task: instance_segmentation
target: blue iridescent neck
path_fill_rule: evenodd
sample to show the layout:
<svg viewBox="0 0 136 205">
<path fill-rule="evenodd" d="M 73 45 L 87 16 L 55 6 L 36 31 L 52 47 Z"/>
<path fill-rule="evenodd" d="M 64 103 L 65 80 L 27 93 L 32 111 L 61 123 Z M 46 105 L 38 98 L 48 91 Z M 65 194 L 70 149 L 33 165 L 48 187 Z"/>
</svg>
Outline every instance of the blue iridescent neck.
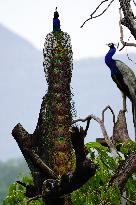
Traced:
<svg viewBox="0 0 136 205">
<path fill-rule="evenodd" d="M 61 31 L 60 26 L 59 13 L 57 12 L 57 8 L 56 6 L 56 11 L 54 12 L 53 25 L 53 32 L 60 32 Z"/>
<path fill-rule="evenodd" d="M 60 20 L 57 18 L 53 18 L 53 32 L 60 32 L 61 31 L 60 26 Z"/>
<path fill-rule="evenodd" d="M 115 53 L 116 52 L 116 48 L 114 47 L 112 48 L 110 48 L 110 49 L 106 55 L 105 58 L 105 62 L 108 67 L 110 66 L 110 65 L 114 60 L 113 61 L 112 57 Z"/>
</svg>

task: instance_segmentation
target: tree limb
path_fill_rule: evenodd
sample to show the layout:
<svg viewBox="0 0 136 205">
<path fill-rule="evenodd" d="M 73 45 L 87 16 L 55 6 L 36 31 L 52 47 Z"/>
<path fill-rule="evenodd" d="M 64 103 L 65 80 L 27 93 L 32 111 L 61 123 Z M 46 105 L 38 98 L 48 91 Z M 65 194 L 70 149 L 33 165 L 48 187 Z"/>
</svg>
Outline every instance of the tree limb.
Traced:
<svg viewBox="0 0 136 205">
<path fill-rule="evenodd" d="M 54 171 L 49 168 L 42 160 L 36 153 L 32 150 L 25 149 L 25 150 L 28 154 L 30 158 L 35 165 L 43 171 L 41 172 L 44 172 L 47 178 L 49 178 L 56 179 L 57 177 L 54 172 Z"/>
<path fill-rule="evenodd" d="M 94 114 L 90 115 L 83 119 L 81 118 L 78 119 L 73 121 L 72 124 L 79 122 L 79 121 L 84 122 L 90 119 L 91 120 L 92 119 L 96 121 L 97 121 L 101 128 L 103 134 L 103 138 L 104 137 L 106 141 L 108 141 L 107 145 L 108 143 L 109 145 L 109 138 L 105 127 L 102 120 L 94 115 L 92 115 Z"/>
<path fill-rule="evenodd" d="M 110 0 L 103 0 L 96 8 L 92 13 L 90 16 L 94 16 L 92 15 L 96 13 L 96 12 L 102 4 Z"/>
<path fill-rule="evenodd" d="M 122 199 L 123 198 L 129 202 L 132 202 L 130 203 L 136 204 L 136 201 L 134 201 L 122 195 Z"/>
<path fill-rule="evenodd" d="M 30 135 L 23 127 L 19 122 L 14 128 L 12 131 L 12 134 L 14 138 L 17 142 L 20 148 L 21 145 L 22 149 L 24 147 L 30 147 L 31 145 L 31 139 Z"/>
<path fill-rule="evenodd" d="M 102 4 L 106 2 L 107 1 L 109 0 L 105 0 L 101 2 L 92 13 L 90 16 L 91 16 L 91 17 L 84 21 L 85 22 L 81 25 L 80 29 L 81 28 L 85 25 L 86 22 L 94 18 L 96 18 L 102 15 L 107 11 L 110 6 L 114 1 L 115 0 L 111 0 L 111 1 L 108 5 L 99 15 L 93 16 Z"/>
<path fill-rule="evenodd" d="M 123 46 L 122 47 L 119 51 L 123 50 L 125 46 L 131 46 L 136 47 L 136 44 L 134 43 L 129 43 L 124 41 L 123 29 L 122 24 L 121 25 L 122 20 L 121 7 L 119 10 L 120 18 L 119 22 L 120 32 L 120 40 Z"/>
<path fill-rule="evenodd" d="M 30 199 L 25 202 L 25 205 L 28 205 L 31 201 L 36 200 L 43 197 L 41 196 L 43 195 L 39 195 L 37 196 L 36 196 Z"/>
<path fill-rule="evenodd" d="M 85 137 L 86 137 L 88 129 L 89 129 L 90 121 L 92 119 L 89 119 L 88 118 L 86 127 L 85 132 Z"/>
<path fill-rule="evenodd" d="M 103 120 L 102 120 L 94 115 L 92 114 L 83 119 L 81 118 L 78 119 L 73 121 L 72 124 L 73 124 L 80 121 L 83 122 L 93 119 L 93 120 L 97 121 L 100 126 L 103 136 L 104 137 L 107 144 L 110 150 L 110 153 L 111 151 L 113 157 L 116 158 L 118 155 L 113 143 L 107 133 Z M 108 109 L 107 107 L 106 109 Z"/>
<path fill-rule="evenodd" d="M 102 112 L 102 120 L 104 123 L 104 114 L 107 109 L 109 109 L 111 112 L 113 116 L 113 122 L 115 126 L 115 114 L 112 108 L 108 105 Z"/>
<path fill-rule="evenodd" d="M 136 6 L 136 4 L 135 0 L 133 0 L 134 5 Z"/>
<path fill-rule="evenodd" d="M 119 0 L 121 9 L 122 9 L 124 17 L 121 21 L 121 24 L 127 27 L 130 31 L 133 36 L 134 36 L 134 37 L 136 41 L 136 24 L 135 17 L 132 10 L 130 3 L 130 0 Z"/>
<path fill-rule="evenodd" d="M 128 155 L 128 156 L 120 165 L 117 172 L 116 173 L 112 178 L 110 182 L 111 185 L 114 186 L 118 186 L 121 191 L 122 191 L 128 179 L 136 170 L 136 153 L 132 153 Z"/>
</svg>

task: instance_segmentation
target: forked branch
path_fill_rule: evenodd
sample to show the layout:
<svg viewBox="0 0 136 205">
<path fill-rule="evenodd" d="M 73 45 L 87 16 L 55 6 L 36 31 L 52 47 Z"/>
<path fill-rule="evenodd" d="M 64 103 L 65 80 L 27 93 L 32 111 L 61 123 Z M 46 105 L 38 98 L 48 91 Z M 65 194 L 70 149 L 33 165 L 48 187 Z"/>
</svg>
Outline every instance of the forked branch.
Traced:
<svg viewBox="0 0 136 205">
<path fill-rule="evenodd" d="M 113 109 L 108 105 L 102 112 L 102 120 L 104 123 L 104 113 L 109 109 L 111 112 L 113 116 L 113 122 L 115 126 L 115 115 Z"/>
<path fill-rule="evenodd" d="M 118 155 L 116 149 L 115 150 L 114 145 L 107 133 L 104 123 L 104 112 L 108 109 L 110 109 L 113 115 L 113 122 L 115 122 L 115 116 L 113 110 L 109 107 L 111 106 L 107 106 L 102 112 L 103 119 L 101 119 L 92 114 L 83 119 L 84 118 L 80 118 L 78 119 L 73 121 L 72 124 L 79 122 L 82 122 L 89 121 L 89 124 L 91 119 L 92 121 L 92 119 L 96 121 L 99 124 L 104 138 L 114 158 L 115 157 Z"/>
<path fill-rule="evenodd" d="M 82 25 L 81 24 L 81 29 L 85 24 L 86 22 L 94 18 L 95 18 L 99 17 L 105 13 L 114 1 L 115 0 L 111 0 L 107 7 L 99 14 L 95 16 L 94 15 L 103 3 L 107 2 L 109 0 L 105 0 L 101 2 L 92 13 L 90 16 L 91 16 L 91 17 L 84 21 Z"/>
<path fill-rule="evenodd" d="M 122 47 L 119 51 L 123 50 L 125 46 L 131 46 L 136 47 L 136 44 L 134 43 L 129 43 L 124 41 L 124 37 L 122 23 L 121 25 L 122 18 L 121 7 L 119 10 L 120 18 L 119 22 L 120 32 L 120 40 L 123 46 Z"/>
</svg>

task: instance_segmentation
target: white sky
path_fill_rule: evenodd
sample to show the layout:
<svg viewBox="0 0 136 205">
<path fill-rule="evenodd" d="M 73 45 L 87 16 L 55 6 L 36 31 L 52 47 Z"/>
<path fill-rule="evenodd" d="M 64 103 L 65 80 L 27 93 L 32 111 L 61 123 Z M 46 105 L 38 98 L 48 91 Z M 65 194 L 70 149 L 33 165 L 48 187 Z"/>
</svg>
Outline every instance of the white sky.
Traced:
<svg viewBox="0 0 136 205">
<path fill-rule="evenodd" d="M 119 18 L 118 11 L 118 0 L 113 3 L 108 11 L 102 16 L 98 18 L 94 19 L 90 21 L 81 29 L 80 27 L 84 20 L 89 17 L 91 13 L 101 1 L 101 0 L 52 0 L 0 0 L 0 23 L 11 29 L 15 32 L 28 40 L 39 49 L 43 49 L 44 39 L 48 32 L 52 31 L 52 23 L 53 13 L 57 5 L 60 16 L 61 26 L 62 30 L 68 32 L 71 36 L 74 55 L 74 59 L 84 58 L 84 57 L 105 55 L 107 48 L 105 44 L 112 41 L 113 42 L 118 43 L 120 38 L 118 22 Z M 106 2 L 102 8 L 104 8 L 107 6 L 108 2 Z M 129 48 L 129 52 L 134 50 L 134 48 Z M 130 34 L 127 34 L 126 37 L 128 38 Z"/>
</svg>

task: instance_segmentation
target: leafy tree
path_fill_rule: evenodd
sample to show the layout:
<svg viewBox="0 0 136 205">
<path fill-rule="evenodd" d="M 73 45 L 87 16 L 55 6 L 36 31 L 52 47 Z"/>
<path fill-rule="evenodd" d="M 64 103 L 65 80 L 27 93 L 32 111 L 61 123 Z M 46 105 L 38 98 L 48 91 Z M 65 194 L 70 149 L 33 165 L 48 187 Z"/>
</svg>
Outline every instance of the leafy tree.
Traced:
<svg viewBox="0 0 136 205">
<path fill-rule="evenodd" d="M 110 153 L 108 148 L 101 145 L 100 143 L 96 142 L 91 142 L 86 144 L 86 146 L 89 152 L 88 154 L 89 156 L 94 162 L 97 166 L 97 170 L 95 174 L 92 178 L 88 180 L 88 182 L 79 189 L 71 194 L 72 201 L 74 205 L 95 205 L 93 204 L 102 205 L 115 205 L 113 204 L 120 205 L 121 203 L 121 193 L 118 187 L 116 185 L 115 187 L 111 186 L 110 181 L 115 174 L 117 170 L 120 163 L 124 158 L 130 151 L 136 151 L 136 143 L 132 142 L 124 143 L 120 144 L 120 153 L 116 159 L 112 157 Z M 9 188 L 8 195 L 4 201 L 3 205 L 15 205 L 15 204 L 19 205 L 28 204 L 37 205 L 41 205 L 43 204 L 42 199 L 39 198 L 38 200 L 30 201 L 29 200 L 25 195 L 25 188 L 21 185 L 17 183 L 13 183 Z M 136 203 L 136 173 L 133 173 L 133 174 L 128 180 L 125 186 L 128 203 L 126 204 L 131 205 L 135 203 Z M 33 181 L 31 176 L 27 176 L 29 177 L 23 177 L 22 182 L 26 184 L 32 185 Z"/>
<path fill-rule="evenodd" d="M 22 205 L 28 202 L 28 198 L 26 198 L 25 193 L 26 190 L 25 187 L 17 183 L 14 183 L 10 185 L 8 189 L 8 194 L 4 200 L 3 203 L 3 205 Z M 26 176 L 25 175 L 22 179 L 22 183 L 29 184 L 29 186 L 33 185 L 33 183 L 32 176 L 30 175 Z M 28 203 L 31 205 L 42 205 L 43 203 L 41 199 L 36 200 Z"/>
</svg>

